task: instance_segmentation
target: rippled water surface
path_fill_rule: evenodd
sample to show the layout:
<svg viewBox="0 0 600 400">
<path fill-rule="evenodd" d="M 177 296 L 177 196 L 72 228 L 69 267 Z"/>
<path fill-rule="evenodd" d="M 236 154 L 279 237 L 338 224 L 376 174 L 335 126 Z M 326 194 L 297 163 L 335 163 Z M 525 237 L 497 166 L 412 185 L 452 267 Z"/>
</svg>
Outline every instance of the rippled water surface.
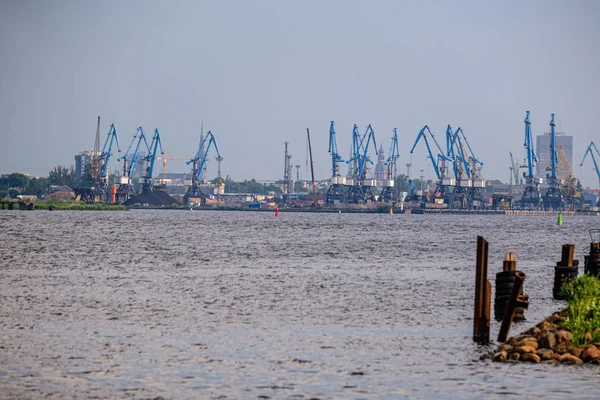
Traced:
<svg viewBox="0 0 600 400">
<path fill-rule="evenodd" d="M 564 217 L 564 226 L 556 226 L 556 217 L 280 213 L 279 218 L 268 212 L 134 211 L 123 212 L 1 211 L 0 219 L 0 398 L 158 398 L 392 398 L 503 398 L 507 395 L 530 398 L 599 398 L 600 392 L 599 367 L 499 364 L 477 360 L 493 347 L 479 347 L 472 342 L 476 236 L 483 235 L 490 243 L 489 280 L 493 282 L 506 252 L 517 252 L 518 268 L 527 274 L 524 288 L 531 298 L 526 322 L 514 324 L 511 335 L 526 330 L 566 304 L 552 299 L 553 264 L 560 259 L 561 244 L 574 242 L 580 263 L 589 249 L 589 228 L 600 228 L 598 217 Z M 496 338 L 500 324 L 493 320 L 491 336 Z"/>
</svg>

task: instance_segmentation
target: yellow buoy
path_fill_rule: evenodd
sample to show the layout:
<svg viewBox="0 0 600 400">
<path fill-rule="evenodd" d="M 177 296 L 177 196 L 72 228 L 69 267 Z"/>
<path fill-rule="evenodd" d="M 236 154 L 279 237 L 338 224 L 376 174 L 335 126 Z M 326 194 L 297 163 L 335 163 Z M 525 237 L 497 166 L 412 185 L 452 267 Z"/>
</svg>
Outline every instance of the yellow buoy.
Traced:
<svg viewBox="0 0 600 400">
<path fill-rule="evenodd" d="M 389 214 L 392 215 L 393 215 L 393 209 L 394 208 L 390 207 Z"/>
</svg>

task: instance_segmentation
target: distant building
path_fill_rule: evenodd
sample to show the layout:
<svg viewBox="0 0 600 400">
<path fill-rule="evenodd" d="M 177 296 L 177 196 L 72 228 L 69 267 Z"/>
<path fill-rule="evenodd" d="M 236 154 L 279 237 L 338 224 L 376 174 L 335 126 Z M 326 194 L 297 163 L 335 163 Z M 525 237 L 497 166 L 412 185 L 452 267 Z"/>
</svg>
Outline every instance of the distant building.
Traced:
<svg viewBox="0 0 600 400">
<path fill-rule="evenodd" d="M 380 181 L 386 179 L 385 166 L 385 158 L 383 146 L 381 146 L 379 150 L 378 159 L 378 161 L 375 167 L 374 175 L 374 179 L 378 181 Z"/>
<path fill-rule="evenodd" d="M 542 178 L 544 183 L 547 182 L 547 177 L 550 173 L 551 164 L 550 153 L 550 141 L 551 139 L 549 131 L 536 137 L 536 153 L 538 160 L 536 167 L 536 175 L 541 178 Z M 562 145 L 570 165 L 573 166 L 573 136 L 565 135 L 559 132 L 555 134 L 555 144 L 557 153 Z M 560 166 L 557 162 L 557 176 L 560 177 Z"/>
<path fill-rule="evenodd" d="M 82 178 L 85 171 L 86 166 L 90 164 L 93 152 L 91 151 L 85 151 L 75 155 L 75 177 L 76 181 L 80 181 Z"/>
</svg>

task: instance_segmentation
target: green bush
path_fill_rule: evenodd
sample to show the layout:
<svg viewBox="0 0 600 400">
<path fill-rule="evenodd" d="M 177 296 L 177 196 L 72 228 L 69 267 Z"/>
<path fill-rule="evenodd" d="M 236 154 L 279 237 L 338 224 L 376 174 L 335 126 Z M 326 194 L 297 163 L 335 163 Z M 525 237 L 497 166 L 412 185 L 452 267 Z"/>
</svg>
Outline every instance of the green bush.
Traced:
<svg viewBox="0 0 600 400">
<path fill-rule="evenodd" d="M 568 302 L 568 314 L 563 325 L 573 334 L 573 344 L 577 346 L 587 342 L 585 337 L 588 332 L 592 335 L 592 343 L 600 342 L 600 279 L 589 275 L 585 275 L 575 279 L 568 284 L 563 285 L 562 292 Z"/>
</svg>

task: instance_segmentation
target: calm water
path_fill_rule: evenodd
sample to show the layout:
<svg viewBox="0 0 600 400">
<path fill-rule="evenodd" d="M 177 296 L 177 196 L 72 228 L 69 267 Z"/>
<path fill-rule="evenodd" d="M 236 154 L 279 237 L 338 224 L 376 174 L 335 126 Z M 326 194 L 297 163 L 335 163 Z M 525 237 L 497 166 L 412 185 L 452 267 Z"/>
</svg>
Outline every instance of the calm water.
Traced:
<svg viewBox="0 0 600 400">
<path fill-rule="evenodd" d="M 525 290 L 531 298 L 526 322 L 513 325 L 512 335 L 525 330 L 565 305 L 552 299 L 553 267 L 564 243 L 575 243 L 580 262 L 589 249 L 589 228 L 600 228 L 600 219 L 593 217 L 565 217 L 563 227 L 556 226 L 556 217 L 464 216 L 282 213 L 277 218 L 271 213 L 174 211 L 82 212 L 0 211 L 0 398 L 156 398 L 387 398 L 502 398 L 507 397 L 600 398 L 600 369 L 593 367 L 495 364 L 477 361 L 489 348 L 476 346 L 471 340 L 476 236 L 480 234 L 490 241 L 490 281 L 501 268 L 504 252 L 517 252 L 518 268 L 526 273 Z M 496 338 L 500 323 L 492 322 L 492 337 Z"/>
</svg>

